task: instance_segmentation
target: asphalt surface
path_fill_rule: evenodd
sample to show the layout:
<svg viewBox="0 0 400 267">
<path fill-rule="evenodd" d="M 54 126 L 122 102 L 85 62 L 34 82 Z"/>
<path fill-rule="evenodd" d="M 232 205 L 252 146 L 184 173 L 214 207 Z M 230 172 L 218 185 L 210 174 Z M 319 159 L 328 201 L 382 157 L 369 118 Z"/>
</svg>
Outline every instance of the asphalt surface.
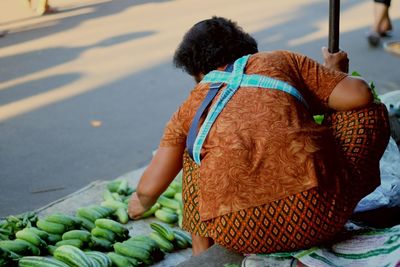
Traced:
<svg viewBox="0 0 400 267">
<path fill-rule="evenodd" d="M 0 3 L 0 30 L 7 31 L 6 35 L 0 38 L 0 217 L 35 209 L 77 190 L 95 180 L 109 180 L 146 165 L 151 158 L 152 151 L 157 148 L 165 124 L 194 84 L 190 77 L 172 66 L 172 55 L 186 30 L 198 21 L 216 15 L 228 17 L 234 20 L 258 40 L 260 50 L 288 49 L 303 53 L 321 62 L 321 47 L 327 45 L 328 1 L 279 1 L 203 0 L 166 1 L 97 0 L 77 1 L 50 0 L 50 4 L 58 9 L 57 13 L 39 17 L 23 5 L 22 1 L 4 0 Z M 374 81 L 380 93 L 400 89 L 400 57 L 387 53 L 381 48 L 372 48 L 367 45 L 365 35 L 373 19 L 372 4 L 368 1 L 342 1 L 340 47 L 349 53 L 351 70 L 356 70 L 369 80 Z M 392 40 L 400 40 L 400 2 L 394 0 L 391 12 L 394 28 Z"/>
</svg>

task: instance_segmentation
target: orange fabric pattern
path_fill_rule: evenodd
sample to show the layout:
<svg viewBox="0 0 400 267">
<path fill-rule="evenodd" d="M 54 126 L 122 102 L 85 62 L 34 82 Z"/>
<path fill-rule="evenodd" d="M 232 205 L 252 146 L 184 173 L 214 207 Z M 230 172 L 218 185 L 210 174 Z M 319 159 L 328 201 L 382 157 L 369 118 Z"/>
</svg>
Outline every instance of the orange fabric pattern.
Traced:
<svg viewBox="0 0 400 267">
<path fill-rule="evenodd" d="M 384 104 L 373 104 L 368 107 L 359 110 L 336 112 L 329 115 L 324 122 L 332 132 L 341 157 L 350 167 L 351 175 L 349 180 L 342 177 L 337 177 L 339 183 L 344 183 L 346 189 L 339 194 L 331 194 L 317 187 L 262 205 L 248 208 L 222 215 L 210 220 L 201 221 L 198 208 L 199 203 L 198 190 L 199 186 L 198 165 L 185 153 L 183 159 L 183 183 L 182 194 L 184 206 L 183 219 L 183 229 L 194 234 L 206 237 L 211 237 L 215 242 L 228 249 L 243 253 L 270 253 L 299 250 L 319 245 L 324 242 L 332 242 L 341 230 L 353 212 L 355 206 L 362 198 L 373 190 L 380 183 L 379 161 L 387 145 L 389 138 L 388 114 Z"/>
<path fill-rule="evenodd" d="M 199 211 L 202 221 L 246 208 L 262 205 L 319 186 L 336 194 L 342 190 L 340 183 L 335 182 L 337 177 L 347 175 L 346 169 L 337 159 L 333 138 L 327 128 L 314 123 L 312 116 L 327 111 L 327 99 L 334 88 L 347 74 L 328 69 L 307 57 L 287 51 L 262 52 L 251 56 L 245 70 L 246 74 L 260 74 L 287 82 L 299 90 L 310 106 L 310 110 L 305 110 L 304 106 L 290 95 L 280 91 L 246 87 L 240 88 L 228 103 L 215 122 L 204 144 L 201 152 L 202 160 L 199 169 Z M 208 85 L 199 84 L 192 91 L 190 95 L 173 116 L 166 127 L 160 146 L 185 146 L 186 136 L 195 113 L 208 91 Z"/>
</svg>

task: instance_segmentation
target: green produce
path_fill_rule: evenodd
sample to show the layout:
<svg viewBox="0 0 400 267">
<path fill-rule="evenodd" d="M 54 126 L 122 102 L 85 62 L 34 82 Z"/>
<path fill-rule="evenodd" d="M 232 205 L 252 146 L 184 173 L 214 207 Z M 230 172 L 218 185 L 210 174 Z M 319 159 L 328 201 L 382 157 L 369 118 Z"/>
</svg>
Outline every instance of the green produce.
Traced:
<svg viewBox="0 0 400 267">
<path fill-rule="evenodd" d="M 156 222 L 152 222 L 151 224 L 150 222 L 150 227 L 157 232 L 166 239 L 170 241 L 172 241 L 175 239 L 175 235 L 171 227 L 165 224 L 158 223 Z"/>
<path fill-rule="evenodd" d="M 153 240 L 147 235 L 136 235 L 138 236 L 134 236 L 126 240 L 125 242 L 142 242 L 147 243 L 148 246 L 153 247 L 157 247 L 157 243 Z"/>
<path fill-rule="evenodd" d="M 107 189 L 111 192 L 117 192 L 121 183 L 122 180 L 118 179 L 111 181 L 107 183 Z"/>
<path fill-rule="evenodd" d="M 157 202 L 161 204 L 163 206 L 176 210 L 181 208 L 181 207 L 180 203 L 176 200 L 171 198 L 168 198 L 162 195 L 158 198 Z"/>
<path fill-rule="evenodd" d="M 62 239 L 65 240 L 74 239 L 78 239 L 86 243 L 91 241 L 91 234 L 89 231 L 85 230 L 73 230 L 66 232 L 62 235 Z"/>
<path fill-rule="evenodd" d="M 118 208 L 115 212 L 114 215 L 117 217 L 119 222 L 123 224 L 127 224 L 129 220 L 129 217 L 127 212 L 127 208 L 121 207 L 122 208 Z"/>
<path fill-rule="evenodd" d="M 182 202 L 183 201 L 182 198 L 182 193 L 181 192 L 177 192 L 174 196 L 174 199 L 178 201 L 178 202 Z"/>
<path fill-rule="evenodd" d="M 88 207 L 91 209 L 95 209 L 94 210 L 101 214 L 102 218 L 105 218 L 111 215 L 114 211 L 114 209 L 109 207 L 105 207 L 100 205 L 93 205 Z"/>
<path fill-rule="evenodd" d="M 162 259 L 163 259 L 164 255 L 157 243 L 148 235 L 139 235 L 132 237 L 122 243 L 126 243 L 129 245 L 142 247 L 149 251 L 150 251 L 151 254 L 154 261 L 158 261 Z"/>
<path fill-rule="evenodd" d="M 5 248 L 0 247 L 0 259 L 3 259 L 7 261 L 16 261 L 20 259 L 21 257 L 20 255 Z"/>
<path fill-rule="evenodd" d="M 62 240 L 62 235 L 58 234 L 48 234 L 48 238 L 47 239 L 48 243 L 53 244 L 57 243 L 57 242 Z"/>
<path fill-rule="evenodd" d="M 112 262 L 110 258 L 109 258 L 107 254 L 97 251 L 89 251 L 85 252 L 87 256 L 88 256 L 93 259 L 94 259 L 98 262 L 99 262 L 101 267 L 110 267 L 112 266 Z"/>
<path fill-rule="evenodd" d="M 113 195 L 109 190 L 105 190 L 103 193 L 103 197 L 104 201 L 113 200 L 115 200 Z"/>
<path fill-rule="evenodd" d="M 114 200 L 114 199 L 112 200 L 108 200 L 101 202 L 101 206 L 104 207 L 106 207 L 112 209 L 114 211 L 119 208 L 122 208 L 127 209 L 127 205 L 124 203 L 120 201 Z"/>
<path fill-rule="evenodd" d="M 65 263 L 54 258 L 50 258 L 38 256 L 25 256 L 19 260 L 18 265 L 20 267 L 70 267 L 69 265 Z"/>
<path fill-rule="evenodd" d="M 27 212 L 22 214 L 14 216 L 14 215 L 7 216 L 5 219 L 0 221 L 0 226 L 2 238 L 13 239 L 16 232 L 23 229 L 27 227 L 31 227 L 35 225 L 37 220 L 38 220 L 37 214 L 34 212 Z"/>
<path fill-rule="evenodd" d="M 83 217 L 79 217 L 79 219 L 80 219 L 82 223 L 82 227 L 89 231 L 91 231 L 95 226 L 94 222 L 90 220 Z"/>
<path fill-rule="evenodd" d="M 155 217 L 162 221 L 163 222 L 171 224 L 176 223 L 178 220 L 179 219 L 177 214 L 176 213 L 172 213 L 165 210 L 160 209 L 156 211 L 155 212 Z"/>
<path fill-rule="evenodd" d="M 162 194 L 162 196 L 169 198 L 173 198 L 176 193 L 175 189 L 173 187 L 169 186 Z"/>
<path fill-rule="evenodd" d="M 31 252 L 30 255 L 37 256 L 41 255 L 40 254 L 40 249 L 36 246 L 29 242 L 21 239 L 16 239 L 12 241 L 17 242 L 18 242 L 22 244 L 24 244 L 29 247 L 29 251 Z M 23 255 L 25 254 L 20 254 Z"/>
<path fill-rule="evenodd" d="M 24 240 L 29 242 L 37 247 L 42 248 L 46 248 L 47 245 L 45 241 L 40 238 L 37 234 L 30 230 L 30 228 L 24 228 L 24 229 L 17 232 L 16 233 L 16 238 Z"/>
<path fill-rule="evenodd" d="M 138 264 L 134 265 L 128 258 L 128 257 L 123 256 L 113 252 L 109 252 L 107 255 L 111 260 L 113 264 L 113 266 L 120 267 L 135 267 L 140 265 Z"/>
<path fill-rule="evenodd" d="M 113 231 L 106 229 L 98 227 L 96 227 L 92 229 L 91 234 L 96 237 L 105 239 L 111 242 L 114 242 L 116 238 L 116 234 Z"/>
<path fill-rule="evenodd" d="M 4 234 L 1 234 L 0 232 L 0 240 L 9 240 L 9 236 Z"/>
<path fill-rule="evenodd" d="M 97 250 L 104 251 L 108 251 L 112 250 L 113 246 L 112 247 L 113 243 L 112 242 L 106 239 L 98 237 L 92 236 L 92 240 L 91 247 Z"/>
<path fill-rule="evenodd" d="M 121 194 L 126 195 L 128 191 L 129 186 L 127 180 L 121 180 L 121 181 L 118 187 L 117 192 L 119 194 Z"/>
<path fill-rule="evenodd" d="M 29 231 L 31 231 L 37 235 L 42 239 L 46 241 L 48 241 L 49 235 L 50 234 L 46 232 L 35 227 L 28 227 L 30 228 L 26 228 L 24 229 L 29 229 Z"/>
<path fill-rule="evenodd" d="M 89 261 L 90 261 L 91 267 L 101 267 L 100 263 L 96 260 L 90 257 L 88 257 Z"/>
<path fill-rule="evenodd" d="M 87 255 L 81 250 L 79 248 L 69 245 L 65 245 L 58 247 L 54 252 L 54 257 L 59 260 L 67 264 L 71 267 L 91 267 L 91 262 Z"/>
<path fill-rule="evenodd" d="M 178 249 L 183 249 L 189 247 L 190 245 L 185 238 L 179 235 L 175 235 L 175 239 L 173 243 L 175 247 L 180 248 Z"/>
<path fill-rule="evenodd" d="M 10 228 L 4 229 L 6 228 L 0 228 L 0 240 L 9 240 L 13 233 L 12 229 Z M 6 227 L 4 224 L 3 227 Z"/>
<path fill-rule="evenodd" d="M 53 255 L 55 250 L 57 249 L 57 246 L 52 245 L 48 245 L 47 248 L 47 250 L 48 254 Z"/>
<path fill-rule="evenodd" d="M 134 258 L 147 264 L 151 264 L 152 263 L 151 256 L 150 252 L 146 250 L 143 248 L 117 242 L 113 245 L 114 249 L 115 252 L 121 255 L 129 257 Z"/>
<path fill-rule="evenodd" d="M 182 213 L 179 213 L 178 216 L 178 225 L 181 229 L 183 225 L 183 217 Z"/>
<path fill-rule="evenodd" d="M 182 186 L 181 182 L 179 182 L 175 180 L 170 184 L 169 188 L 170 187 L 172 188 L 176 191 L 175 192 L 179 193 L 177 192 L 182 192 Z"/>
<path fill-rule="evenodd" d="M 133 236 L 127 240 L 125 241 L 140 241 L 149 243 L 152 247 L 156 247 L 157 245 L 157 243 L 147 235 L 136 235 L 134 236 Z"/>
<path fill-rule="evenodd" d="M 162 235 L 155 231 L 154 231 L 148 235 L 155 241 L 162 251 L 167 252 L 169 253 L 173 251 L 174 247 L 173 243 L 162 236 Z"/>
<path fill-rule="evenodd" d="M 94 222 L 96 226 L 101 228 L 110 230 L 117 234 L 117 235 L 121 237 L 125 237 L 128 236 L 129 232 L 127 228 L 126 228 L 120 223 L 110 219 L 98 219 Z"/>
<path fill-rule="evenodd" d="M 152 207 L 141 215 L 141 218 L 146 218 L 151 216 L 154 215 L 154 214 L 157 210 L 161 208 L 161 204 L 157 202 L 152 206 Z"/>
<path fill-rule="evenodd" d="M 39 229 L 44 231 L 48 233 L 55 234 L 63 234 L 66 230 L 66 226 L 63 224 L 58 223 L 50 222 L 44 219 L 39 219 L 37 222 L 37 226 Z"/>
<path fill-rule="evenodd" d="M 163 206 L 162 205 L 161 210 L 171 213 L 175 214 L 179 214 L 176 212 L 178 211 L 173 209 Z"/>
<path fill-rule="evenodd" d="M 144 249 L 150 252 L 152 252 L 154 249 L 155 248 L 151 243 L 143 241 L 133 240 L 128 239 L 128 240 L 125 241 L 121 243 L 124 244 L 134 247 L 139 247 Z"/>
<path fill-rule="evenodd" d="M 47 221 L 56 223 L 63 224 L 69 229 L 73 229 L 78 228 L 80 227 L 82 223 L 80 219 L 74 216 L 69 215 L 60 213 L 56 213 L 50 215 L 45 218 L 46 220 Z"/>
<path fill-rule="evenodd" d="M 179 229 L 173 228 L 173 231 L 175 235 L 175 237 L 178 235 L 186 239 L 186 240 L 189 244 L 191 246 L 192 244 L 192 240 L 190 234 L 184 231 Z"/>
<path fill-rule="evenodd" d="M 6 240 L 0 241 L 0 247 L 7 250 L 20 255 L 25 255 L 32 254 L 33 251 L 31 249 L 30 243 L 19 239 L 14 239 L 16 240 Z"/>
<path fill-rule="evenodd" d="M 103 218 L 103 214 L 91 207 L 80 207 L 82 208 L 78 208 L 76 215 L 80 218 L 82 217 L 87 219 L 93 222 L 98 219 L 101 218 Z"/>
<path fill-rule="evenodd" d="M 83 244 L 82 240 L 78 239 L 68 239 L 66 240 L 62 240 L 56 243 L 55 246 L 58 247 L 66 245 L 68 245 L 76 247 L 80 249 L 83 248 Z"/>
</svg>

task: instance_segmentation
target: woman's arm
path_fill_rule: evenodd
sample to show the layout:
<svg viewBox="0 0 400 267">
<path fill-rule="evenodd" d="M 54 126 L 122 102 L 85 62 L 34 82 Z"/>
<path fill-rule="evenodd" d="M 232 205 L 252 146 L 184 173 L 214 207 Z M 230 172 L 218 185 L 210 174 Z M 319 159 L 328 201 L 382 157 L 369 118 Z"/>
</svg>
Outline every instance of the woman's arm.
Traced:
<svg viewBox="0 0 400 267">
<path fill-rule="evenodd" d="M 339 111 L 343 111 L 357 109 L 362 108 L 367 106 L 373 102 L 373 96 L 370 88 L 367 82 L 362 79 L 357 77 L 353 77 L 349 76 L 339 82 L 333 90 L 328 99 L 328 105 L 331 109 Z"/>
<path fill-rule="evenodd" d="M 182 168 L 182 156 L 185 148 L 183 145 L 178 147 L 160 147 L 157 151 L 148 167 L 147 167 L 140 180 L 137 187 L 137 191 L 133 194 L 129 202 L 128 211 L 129 216 L 133 219 L 139 218 L 141 214 L 150 208 L 173 180 Z"/>
<path fill-rule="evenodd" d="M 368 105 L 373 102 L 373 97 L 371 89 L 366 81 L 361 78 L 348 76 L 338 83 L 333 90 L 329 96 L 328 100 L 328 104 L 329 108 L 339 111 L 343 111 L 362 108 Z M 324 66 L 337 71 L 348 72 L 348 67 L 349 61 L 347 55 L 344 51 L 340 51 L 336 53 L 329 53 L 327 48 L 323 47 L 322 52 L 324 59 Z"/>
</svg>

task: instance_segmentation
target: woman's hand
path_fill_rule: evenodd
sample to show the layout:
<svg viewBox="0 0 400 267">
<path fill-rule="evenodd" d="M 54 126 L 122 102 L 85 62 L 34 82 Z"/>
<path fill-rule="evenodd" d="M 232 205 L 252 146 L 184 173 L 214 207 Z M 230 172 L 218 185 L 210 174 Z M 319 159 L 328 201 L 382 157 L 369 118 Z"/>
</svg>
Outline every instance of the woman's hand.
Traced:
<svg viewBox="0 0 400 267">
<path fill-rule="evenodd" d="M 330 53 L 326 47 L 322 47 L 322 52 L 324 60 L 324 66 L 331 69 L 344 72 L 344 73 L 348 73 L 349 67 L 349 60 L 346 52 L 342 51 L 340 51 L 336 53 Z"/>
<path fill-rule="evenodd" d="M 128 214 L 131 219 L 139 219 L 142 214 L 147 210 L 142 204 L 139 199 L 137 193 L 135 193 L 137 192 L 133 193 L 128 204 Z"/>
<path fill-rule="evenodd" d="M 182 168 L 182 157 L 185 147 L 184 145 L 180 147 L 160 147 L 157 151 L 149 165 L 144 172 L 137 186 L 137 191 L 133 193 L 128 205 L 128 213 L 131 219 L 137 219 L 155 203 L 159 197 L 166 189 Z"/>
</svg>

